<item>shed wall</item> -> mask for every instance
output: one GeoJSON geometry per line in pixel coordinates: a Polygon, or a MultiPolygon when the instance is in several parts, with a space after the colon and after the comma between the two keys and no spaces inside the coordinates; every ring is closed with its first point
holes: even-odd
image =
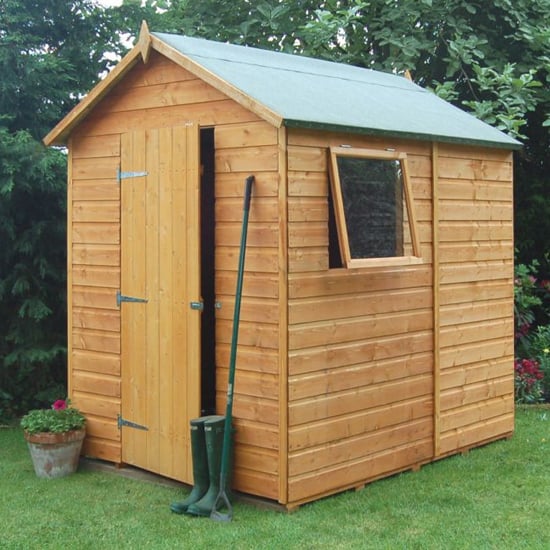
{"type": "Polygon", "coordinates": [[[514,347],[513,306],[513,161],[511,152],[441,145],[436,165],[438,173],[438,229],[439,251],[438,272],[439,317],[440,409],[438,446],[435,453],[442,456],[513,432],[514,424],[514,384],[513,373],[514,347]]]}
{"type": "Polygon", "coordinates": [[[72,399],[88,416],[88,434],[84,453],[114,462],[121,461],[120,433],[115,422],[121,405],[120,354],[120,312],[116,304],[116,292],[120,287],[120,187],[115,177],[120,163],[120,133],[132,130],[182,125],[190,119],[205,127],[215,127],[216,233],[216,296],[222,307],[217,311],[216,330],[217,396],[217,413],[224,412],[237,264],[239,252],[244,178],[252,173],[257,176],[251,211],[239,343],[239,371],[237,375],[234,413],[236,431],[235,484],[238,489],[274,499],[278,499],[278,427],[279,413],[278,390],[279,287],[278,164],[278,132],[251,113],[164,57],[152,52],[148,64],[138,63],[73,133],[70,145],[71,165],[69,179],[69,321],[70,332],[69,375],[72,399]]]}
{"type": "Polygon", "coordinates": [[[433,322],[431,145],[426,144],[292,130],[289,134],[288,163],[289,187],[289,440],[288,445],[289,503],[297,503],[350,487],[360,487],[367,481],[429,460],[433,452],[433,322]],[[423,259],[422,265],[353,269],[328,269],[328,147],[342,144],[384,151],[388,147],[407,153],[423,259]]]}

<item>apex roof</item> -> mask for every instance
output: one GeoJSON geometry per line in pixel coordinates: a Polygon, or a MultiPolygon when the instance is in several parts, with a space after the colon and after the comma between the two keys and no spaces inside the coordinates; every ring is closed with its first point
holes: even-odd
{"type": "Polygon", "coordinates": [[[150,50],[154,49],[222,91],[275,126],[301,127],[369,134],[461,143],[503,148],[520,148],[521,143],[443,100],[403,77],[368,69],[301,56],[165,33],[150,33],[144,22],[137,45],[121,61],[43,140],[47,145],[64,143],[73,129],[140,58],[146,63],[150,50]]]}

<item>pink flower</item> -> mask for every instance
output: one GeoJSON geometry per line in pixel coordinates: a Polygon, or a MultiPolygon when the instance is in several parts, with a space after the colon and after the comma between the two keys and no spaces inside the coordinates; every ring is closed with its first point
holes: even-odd
{"type": "Polygon", "coordinates": [[[53,403],[52,408],[55,410],[63,410],[67,408],[67,405],[65,400],[59,399],[61,400],[57,400],[53,403]]]}

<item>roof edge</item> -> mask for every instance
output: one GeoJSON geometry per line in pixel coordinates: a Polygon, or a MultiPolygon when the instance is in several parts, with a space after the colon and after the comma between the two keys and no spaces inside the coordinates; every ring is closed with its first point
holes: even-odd
{"type": "Polygon", "coordinates": [[[291,119],[283,119],[284,126],[291,128],[299,128],[332,131],[337,132],[348,132],[356,134],[418,140],[447,143],[452,143],[462,145],[471,145],[510,150],[519,150],[523,148],[523,144],[515,140],[508,142],[504,142],[481,140],[438,135],[434,134],[423,134],[412,132],[387,131],[360,127],[347,126],[334,124],[329,124],[291,119]]]}
{"type": "Polygon", "coordinates": [[[85,97],[43,138],[43,142],[46,146],[57,145],[65,145],[69,135],[76,125],[80,123],[87,115],[101,100],[113,85],[125,75],[128,70],[134,66],[140,56],[145,64],[148,59],[151,46],[151,37],[146,22],[142,21],[138,42],[107,75],[103,80],[99,81],[85,97]]]}
{"type": "Polygon", "coordinates": [[[226,95],[267,122],[278,128],[282,126],[283,122],[282,116],[269,108],[259,101],[248,95],[238,88],[207,69],[187,55],[168,44],[154,33],[151,34],[153,48],[196,76],[200,78],[226,95]]]}

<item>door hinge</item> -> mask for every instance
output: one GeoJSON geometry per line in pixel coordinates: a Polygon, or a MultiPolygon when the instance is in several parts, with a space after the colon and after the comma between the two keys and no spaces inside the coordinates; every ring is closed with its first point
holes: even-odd
{"type": "Polygon", "coordinates": [[[119,167],[117,170],[117,180],[120,185],[121,180],[124,179],[134,178],[146,176],[148,175],[148,171],[121,171],[119,167]]]}
{"type": "Polygon", "coordinates": [[[128,420],[122,418],[122,417],[119,413],[117,416],[117,426],[119,430],[124,426],[141,430],[148,431],[148,427],[138,424],[128,420]]]}
{"type": "Polygon", "coordinates": [[[148,301],[147,299],[134,297],[121,294],[120,291],[117,291],[116,298],[117,307],[120,307],[121,303],[124,302],[145,303],[149,302],[148,301]]]}

